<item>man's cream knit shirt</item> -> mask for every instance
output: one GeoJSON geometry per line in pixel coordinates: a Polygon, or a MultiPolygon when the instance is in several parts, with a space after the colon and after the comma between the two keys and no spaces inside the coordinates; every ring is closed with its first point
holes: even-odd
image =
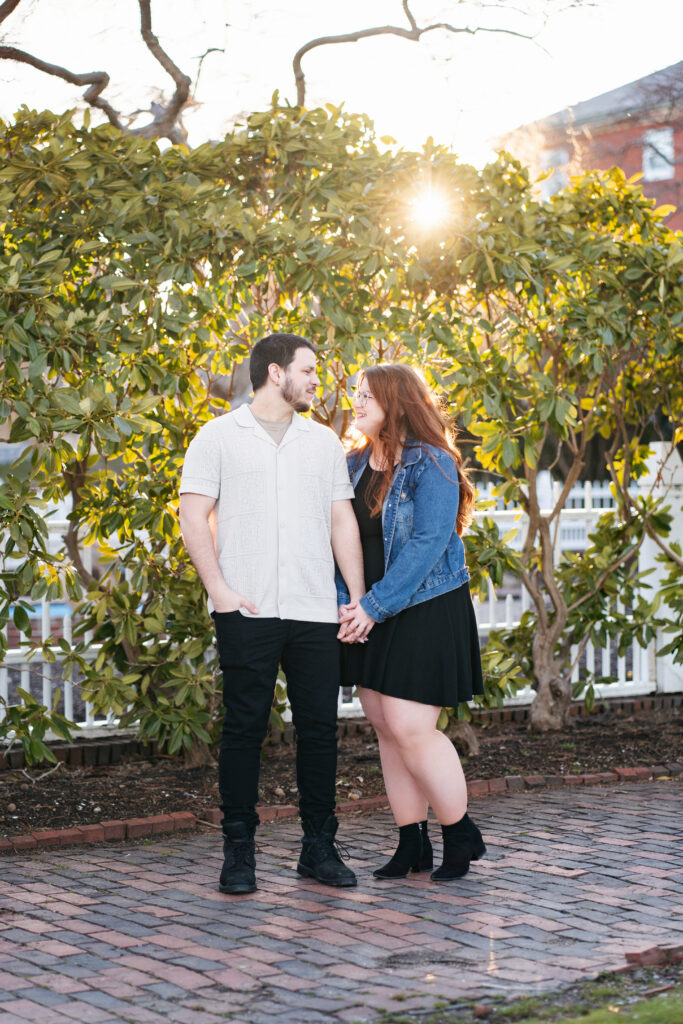
{"type": "MultiPolygon", "coordinates": [[[[295,413],[290,427],[278,446],[258,423],[247,405],[204,424],[190,444],[184,464],[179,493],[196,493],[216,498],[216,547],[219,565],[228,585],[253,603],[259,610],[259,616],[319,622],[337,622],[338,614],[331,543],[331,502],[354,497],[341,444],[334,431],[295,413]]],[[[243,607],[242,614],[251,617],[243,607]]]]}

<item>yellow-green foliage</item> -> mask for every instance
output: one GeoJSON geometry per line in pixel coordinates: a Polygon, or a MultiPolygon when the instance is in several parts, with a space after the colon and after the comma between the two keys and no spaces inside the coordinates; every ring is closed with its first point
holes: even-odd
{"type": "MultiPolygon", "coordinates": [[[[78,605],[74,646],[48,644],[42,653],[82,672],[86,696],[102,714],[112,709],[176,752],[198,738],[206,742],[218,712],[211,630],[198,580],[184,552],[176,518],[177,488],[185,448],[201,423],[226,407],[207,387],[213,375],[229,376],[258,338],[275,329],[305,334],[320,345],[325,387],[317,416],[344,432],[348,421],[346,378],[370,361],[401,358],[419,366],[450,402],[451,412],[483,440],[478,457],[515,498],[536,466],[544,439],[613,432],[620,416],[637,425],[656,408],[680,413],[681,287],[683,252],[641,193],[618,173],[588,176],[547,205],[534,201],[525,170],[505,155],[480,173],[430,142],[422,153],[380,152],[366,119],[333,110],[275,109],[253,116],[223,140],[191,151],[124,135],[110,126],[76,128],[69,117],[21,110],[12,124],[0,125],[0,356],[0,421],[10,425],[9,439],[27,446],[0,489],[0,526],[5,564],[0,590],[0,625],[13,613],[18,629],[29,631],[21,597],[67,596],[78,605]],[[72,495],[71,534],[61,557],[47,554],[43,503],[72,495]],[[449,196],[450,212],[438,232],[422,231],[411,214],[411,199],[427,183],[449,196]],[[96,545],[102,572],[95,579],[81,561],[84,545],[96,545]],[[88,630],[102,651],[94,662],[86,661],[88,630]]],[[[483,524],[470,538],[470,558],[478,583],[523,567],[491,525],[483,524]]],[[[491,648],[488,698],[496,703],[518,672],[514,660],[491,648]]],[[[628,456],[630,469],[643,454],[637,444],[628,456]]],[[[541,558],[537,543],[525,566],[541,558]]]]}

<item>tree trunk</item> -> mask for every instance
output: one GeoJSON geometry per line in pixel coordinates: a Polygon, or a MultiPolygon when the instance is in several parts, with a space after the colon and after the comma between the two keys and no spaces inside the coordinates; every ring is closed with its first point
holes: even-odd
{"type": "Polygon", "coordinates": [[[184,766],[190,768],[210,766],[215,764],[215,760],[211,753],[210,749],[206,743],[194,737],[192,745],[189,751],[184,749],[184,766]]]}
{"type": "Polygon", "coordinates": [[[570,711],[572,696],[572,687],[570,681],[556,674],[539,681],[538,690],[530,709],[530,727],[533,732],[543,732],[560,730],[571,725],[570,711]]]}
{"type": "Polygon", "coordinates": [[[475,732],[471,724],[463,720],[451,718],[445,730],[445,734],[454,744],[460,754],[467,757],[479,754],[479,742],[475,732]]]}

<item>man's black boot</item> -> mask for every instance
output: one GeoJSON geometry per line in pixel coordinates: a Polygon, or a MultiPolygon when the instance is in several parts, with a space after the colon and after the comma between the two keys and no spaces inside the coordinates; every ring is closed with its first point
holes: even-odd
{"type": "Polygon", "coordinates": [[[358,885],[355,874],[343,864],[340,850],[345,853],[341,846],[334,841],[338,825],[335,815],[331,815],[317,828],[313,822],[304,820],[303,825],[304,834],[297,872],[304,877],[312,877],[323,884],[339,887],[349,887],[358,885]]]}
{"type": "Polygon", "coordinates": [[[254,833],[244,822],[236,821],[223,824],[224,848],[224,862],[220,877],[219,888],[222,893],[231,894],[244,894],[253,892],[257,889],[255,875],[255,850],[254,833]]]}

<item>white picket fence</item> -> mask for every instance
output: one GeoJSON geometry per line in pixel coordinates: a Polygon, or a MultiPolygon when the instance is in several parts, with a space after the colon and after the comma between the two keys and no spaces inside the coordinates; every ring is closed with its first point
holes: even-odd
{"type": "MultiPolygon", "coordinates": [[[[615,678],[615,682],[596,686],[597,696],[625,697],[666,691],[670,688],[658,677],[654,640],[646,649],[635,642],[626,654],[619,656],[609,647],[596,649],[590,641],[581,659],[577,660],[577,648],[572,648],[572,682],[578,682],[584,669],[588,674],[615,678]]],[[[614,506],[614,499],[608,482],[586,482],[575,485],[560,516],[554,552],[556,562],[565,551],[580,552],[588,546],[588,538],[605,510],[614,506]]],[[[530,608],[530,595],[518,580],[503,595],[497,594],[489,581],[487,601],[481,603],[475,598],[474,603],[480,636],[483,641],[492,629],[516,626],[524,612],[530,608]]],[[[493,495],[493,485],[480,485],[478,489],[476,518],[491,516],[502,534],[516,527],[518,533],[507,542],[513,550],[522,550],[527,517],[517,508],[506,507],[502,500],[493,495]],[[496,502],[490,509],[481,509],[482,502],[496,502]]],[[[538,494],[543,514],[547,515],[559,497],[562,484],[551,480],[549,474],[539,475],[538,494]]],[[[506,704],[529,704],[534,696],[532,688],[523,688],[506,704]]]]}
{"type": "MultiPolygon", "coordinates": [[[[656,647],[654,640],[645,648],[634,642],[626,653],[619,657],[615,646],[597,648],[590,641],[581,657],[577,660],[577,647],[572,648],[572,683],[578,682],[586,674],[614,678],[614,682],[595,685],[596,697],[629,697],[654,693],[678,692],[681,686],[666,680],[657,671],[656,647]]],[[[586,482],[575,485],[561,513],[554,551],[556,561],[564,551],[578,552],[587,549],[589,536],[603,512],[615,505],[609,482],[586,482]]],[[[520,623],[521,615],[532,606],[528,592],[518,580],[512,579],[497,592],[490,580],[486,600],[473,599],[481,645],[492,630],[512,627],[520,623]]],[[[513,550],[522,550],[527,516],[518,508],[506,506],[503,500],[493,494],[494,485],[478,483],[476,519],[492,518],[502,535],[515,528],[518,533],[507,542],[513,550]]],[[[561,484],[551,481],[549,474],[539,475],[538,494],[543,516],[548,514],[559,496],[561,484]]],[[[529,705],[536,696],[531,687],[524,687],[505,700],[505,706],[529,705]]],[[[345,714],[362,714],[359,700],[348,695],[345,714]]]]}
{"type": "MultiPolygon", "coordinates": [[[[5,701],[16,700],[17,685],[50,707],[56,687],[61,688],[63,713],[83,727],[117,726],[112,715],[106,720],[96,720],[91,707],[80,700],[78,683],[62,679],[58,660],[53,663],[27,658],[26,644],[15,643],[10,646],[0,670],[0,695],[5,701]]],[[[572,679],[577,682],[583,672],[615,677],[616,682],[596,687],[598,696],[619,697],[677,691],[681,686],[658,677],[654,643],[645,649],[636,644],[625,654],[619,657],[610,647],[597,649],[589,642],[583,657],[574,665],[572,679]]],[[[585,549],[588,537],[601,513],[613,503],[607,484],[586,483],[575,486],[561,515],[556,541],[556,558],[564,551],[579,551],[585,549]]],[[[517,625],[524,610],[529,609],[529,596],[518,580],[508,580],[498,594],[489,583],[487,600],[474,602],[480,638],[483,644],[492,629],[517,625]]],[[[492,487],[479,485],[477,519],[488,515],[496,522],[502,534],[516,527],[518,535],[509,542],[512,549],[521,549],[526,519],[519,509],[506,507],[491,495],[492,487]],[[481,502],[494,501],[496,506],[482,509],[481,502]]],[[[61,636],[71,641],[72,619],[69,606],[62,602],[42,601],[35,609],[34,618],[40,619],[40,636],[43,643],[53,636],[61,636]]],[[[340,715],[348,717],[363,713],[358,700],[347,691],[341,691],[339,708],[340,715]]],[[[52,520],[50,527],[50,547],[59,550],[68,523],[52,520]]],[[[548,476],[547,487],[539,493],[543,507],[549,510],[554,503],[558,485],[552,485],[548,476]]],[[[505,703],[517,705],[530,703],[534,695],[530,688],[525,688],[505,703]]],[[[91,643],[90,652],[94,658],[99,648],[91,643]]],[[[86,559],[92,554],[86,550],[86,559]]]]}

